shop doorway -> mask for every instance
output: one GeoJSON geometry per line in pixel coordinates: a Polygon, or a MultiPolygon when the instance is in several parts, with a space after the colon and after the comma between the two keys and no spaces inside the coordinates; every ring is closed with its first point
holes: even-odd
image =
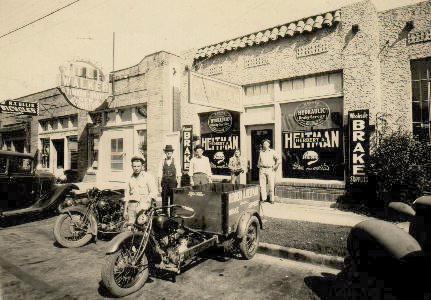
{"type": "Polygon", "coordinates": [[[273,129],[269,128],[265,128],[267,129],[262,129],[250,130],[251,144],[251,157],[250,176],[251,182],[255,182],[259,180],[259,170],[257,166],[259,157],[259,153],[262,147],[263,140],[268,139],[271,141],[271,148],[273,148],[273,129]]]}
{"type": "Polygon", "coordinates": [[[64,164],[64,139],[53,139],[52,141],[55,151],[55,160],[53,166],[54,164],[55,169],[64,169],[65,165],[64,164]]]}

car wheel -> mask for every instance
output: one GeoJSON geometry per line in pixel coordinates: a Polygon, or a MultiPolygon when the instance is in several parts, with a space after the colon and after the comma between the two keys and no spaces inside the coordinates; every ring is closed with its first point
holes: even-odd
{"type": "Polygon", "coordinates": [[[246,259],[252,259],[257,251],[259,245],[260,233],[260,227],[259,222],[256,216],[252,216],[247,223],[246,230],[239,244],[239,249],[242,256],[246,259]]]}

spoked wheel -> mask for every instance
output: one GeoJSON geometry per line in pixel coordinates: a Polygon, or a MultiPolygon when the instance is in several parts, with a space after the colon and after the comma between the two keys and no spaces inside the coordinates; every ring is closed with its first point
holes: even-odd
{"type": "Polygon", "coordinates": [[[63,247],[72,248],[80,247],[86,244],[91,240],[92,236],[91,232],[89,230],[91,223],[90,219],[82,213],[77,211],[74,211],[67,214],[62,214],[57,217],[54,227],[54,236],[57,242],[63,246],[63,247]]]}
{"type": "Polygon", "coordinates": [[[101,272],[103,283],[112,295],[118,297],[122,297],[135,292],[142,288],[147,280],[149,275],[149,267],[147,258],[145,254],[138,258],[137,251],[139,247],[139,243],[133,243],[129,241],[129,242],[124,243],[120,249],[114,253],[107,256],[101,272]]]}
{"type": "Polygon", "coordinates": [[[260,232],[259,222],[256,216],[252,216],[249,221],[247,227],[246,225],[246,230],[245,234],[241,240],[239,246],[240,251],[242,256],[246,259],[250,259],[253,258],[257,250],[259,244],[260,232]]]}

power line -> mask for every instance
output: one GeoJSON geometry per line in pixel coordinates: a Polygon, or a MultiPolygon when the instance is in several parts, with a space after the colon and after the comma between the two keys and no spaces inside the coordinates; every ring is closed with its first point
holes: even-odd
{"type": "Polygon", "coordinates": [[[45,18],[58,12],[59,11],[64,9],[80,1],[81,0],[76,0],[72,2],[51,12],[41,17],[15,29],[7,33],[0,36],[0,38],[2,38],[11,34],[22,29],[39,21],[45,18]]]}

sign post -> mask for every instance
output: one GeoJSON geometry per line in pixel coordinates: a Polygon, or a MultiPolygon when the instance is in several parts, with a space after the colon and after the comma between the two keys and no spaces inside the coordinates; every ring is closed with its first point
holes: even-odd
{"type": "Polygon", "coordinates": [[[350,187],[363,186],[368,184],[368,176],[366,168],[366,164],[370,155],[370,137],[369,114],[369,110],[357,110],[348,112],[349,138],[349,169],[348,180],[350,187]]]}

